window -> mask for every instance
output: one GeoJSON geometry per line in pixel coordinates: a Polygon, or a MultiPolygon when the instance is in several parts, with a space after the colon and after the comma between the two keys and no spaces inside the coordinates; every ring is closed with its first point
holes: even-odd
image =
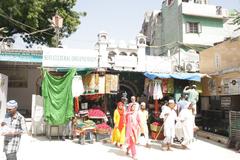
{"type": "Polygon", "coordinates": [[[199,22],[187,22],[186,27],[186,33],[201,33],[201,26],[199,22]]]}
{"type": "Polygon", "coordinates": [[[137,54],[133,52],[133,53],[130,54],[130,56],[134,56],[137,57],[137,54]]]}
{"type": "Polygon", "coordinates": [[[116,53],[112,51],[110,53],[109,51],[108,58],[108,62],[114,62],[114,57],[115,59],[116,53]]]}
{"type": "Polygon", "coordinates": [[[123,56],[127,56],[127,53],[123,52],[122,52],[118,55],[123,56]]]}

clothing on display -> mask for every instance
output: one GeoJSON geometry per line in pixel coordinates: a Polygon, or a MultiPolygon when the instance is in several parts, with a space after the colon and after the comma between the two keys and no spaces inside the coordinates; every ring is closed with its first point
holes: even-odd
{"type": "Polygon", "coordinates": [[[153,93],[153,99],[155,100],[162,99],[163,98],[162,87],[161,88],[162,81],[160,80],[156,80],[152,82],[154,83],[153,93]]]}
{"type": "Polygon", "coordinates": [[[105,76],[99,76],[99,92],[97,93],[101,94],[104,94],[105,92],[105,76]]]}
{"type": "Polygon", "coordinates": [[[110,94],[111,93],[117,93],[118,89],[118,85],[119,77],[118,75],[106,74],[105,77],[106,75],[106,79],[105,84],[106,84],[105,88],[105,92],[110,94]]]}
{"type": "Polygon", "coordinates": [[[84,76],[83,79],[84,86],[85,90],[85,93],[96,93],[96,91],[98,91],[99,78],[98,74],[88,74],[84,76]]]}
{"type": "Polygon", "coordinates": [[[167,90],[168,88],[167,93],[174,93],[174,79],[168,79],[167,84],[167,90]]]}
{"type": "Polygon", "coordinates": [[[118,85],[119,77],[118,75],[111,75],[111,87],[110,92],[113,93],[117,93],[118,89],[118,85]]]}
{"type": "Polygon", "coordinates": [[[74,76],[72,82],[72,93],[73,97],[77,97],[83,94],[85,90],[84,90],[82,78],[80,75],[76,75],[78,76],[74,76]]]}
{"type": "Polygon", "coordinates": [[[45,70],[43,70],[42,92],[42,93],[44,100],[44,113],[46,122],[51,125],[59,125],[66,124],[74,115],[73,110],[73,106],[72,85],[72,80],[76,72],[76,69],[70,69],[63,77],[55,76],[53,76],[45,70]]]}
{"type": "Polygon", "coordinates": [[[162,92],[163,94],[167,94],[168,93],[168,89],[167,86],[168,88],[167,83],[168,83],[167,79],[162,79],[162,92]]]}
{"type": "Polygon", "coordinates": [[[78,113],[79,111],[79,101],[78,97],[74,97],[74,109],[75,113],[78,113]]]}
{"type": "Polygon", "coordinates": [[[105,87],[105,92],[108,93],[112,92],[111,91],[111,75],[110,74],[106,74],[105,77],[106,77],[105,80],[106,84],[105,82],[106,86],[105,87]]]}

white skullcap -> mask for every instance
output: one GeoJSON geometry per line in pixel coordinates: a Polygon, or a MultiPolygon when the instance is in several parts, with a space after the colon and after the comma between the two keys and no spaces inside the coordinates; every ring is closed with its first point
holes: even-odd
{"type": "Polygon", "coordinates": [[[18,103],[14,100],[11,100],[7,102],[6,107],[8,109],[13,109],[18,107],[18,103]]]}
{"type": "Polygon", "coordinates": [[[174,100],[171,99],[167,102],[170,103],[175,103],[174,100]]]}

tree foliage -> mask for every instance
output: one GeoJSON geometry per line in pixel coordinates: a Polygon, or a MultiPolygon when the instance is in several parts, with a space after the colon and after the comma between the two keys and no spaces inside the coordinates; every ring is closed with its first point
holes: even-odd
{"type": "Polygon", "coordinates": [[[240,25],[240,14],[239,12],[237,16],[234,20],[234,24],[240,25]]]}
{"type": "Polygon", "coordinates": [[[84,12],[77,12],[72,9],[76,4],[76,0],[0,0],[0,28],[5,28],[6,32],[1,32],[2,36],[11,36],[15,34],[21,34],[23,41],[27,43],[30,47],[34,44],[38,44],[51,46],[55,46],[56,42],[56,35],[55,30],[52,24],[52,18],[57,12],[63,19],[63,26],[60,31],[60,38],[68,37],[77,30],[77,26],[80,25],[80,17],[87,14],[84,12]]]}

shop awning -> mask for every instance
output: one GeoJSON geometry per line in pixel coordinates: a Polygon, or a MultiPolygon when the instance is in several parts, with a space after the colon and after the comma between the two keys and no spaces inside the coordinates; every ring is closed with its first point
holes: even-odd
{"type": "Polygon", "coordinates": [[[155,73],[145,72],[144,75],[148,78],[154,80],[152,79],[159,78],[171,78],[185,80],[197,81],[200,82],[201,80],[201,78],[205,77],[209,77],[209,78],[211,77],[206,74],[196,73],[168,73],[170,74],[166,73],[155,73]]]}

